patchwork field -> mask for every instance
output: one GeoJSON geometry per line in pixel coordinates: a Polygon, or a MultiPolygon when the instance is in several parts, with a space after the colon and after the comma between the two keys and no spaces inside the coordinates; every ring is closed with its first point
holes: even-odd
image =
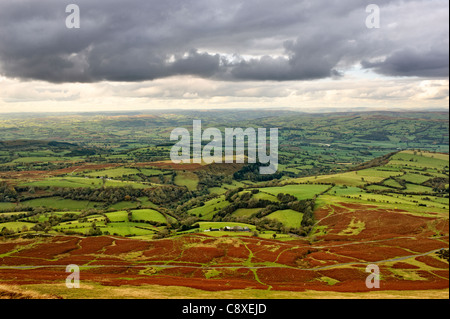
{"type": "MultiPolygon", "coordinates": [[[[171,114],[158,117],[95,118],[78,122],[80,134],[64,119],[21,120],[21,130],[16,130],[12,121],[0,122],[7,129],[4,136],[18,140],[0,141],[0,298],[187,298],[241,298],[245,299],[274,298],[448,298],[449,294],[449,163],[447,135],[438,134],[448,125],[448,114],[402,114],[400,118],[360,114],[324,115],[308,117],[263,117],[252,123],[238,117],[243,128],[254,125],[280,128],[280,168],[276,175],[260,176],[258,164],[174,164],[169,159],[170,146],[167,138],[175,122],[180,127],[192,121],[190,116],[171,114]],[[78,265],[81,272],[81,289],[66,289],[67,265],[78,265]],[[379,267],[380,288],[369,289],[366,285],[369,265],[379,267]],[[48,124],[63,136],[71,136],[70,143],[43,140],[50,137],[40,130],[48,124]],[[29,134],[42,140],[24,140],[20,134],[29,134]],[[105,134],[105,128],[114,128],[114,134],[105,134]]],[[[228,117],[220,119],[214,115],[209,120],[228,126],[228,117]]]]}

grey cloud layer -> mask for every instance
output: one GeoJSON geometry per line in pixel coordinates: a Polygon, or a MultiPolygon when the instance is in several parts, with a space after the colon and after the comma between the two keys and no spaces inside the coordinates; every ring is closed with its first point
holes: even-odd
{"type": "Polygon", "coordinates": [[[24,0],[18,1],[0,0],[0,73],[8,77],[43,80],[53,82],[143,81],[179,75],[193,75],[198,77],[233,81],[280,81],[317,79],[342,76],[349,67],[359,64],[380,74],[394,76],[449,77],[448,57],[448,0],[377,1],[381,8],[381,29],[367,29],[365,25],[367,1],[353,0],[342,1],[258,0],[167,0],[163,1],[133,0],[94,1],[90,0],[24,0]],[[81,10],[81,28],[69,30],[65,26],[65,6],[70,3],[77,3],[81,10]]]}

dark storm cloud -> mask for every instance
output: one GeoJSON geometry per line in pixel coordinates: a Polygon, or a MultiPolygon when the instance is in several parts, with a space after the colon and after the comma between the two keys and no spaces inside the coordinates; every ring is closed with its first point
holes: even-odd
{"type": "Polygon", "coordinates": [[[180,75],[191,75],[207,78],[235,81],[253,80],[258,81],[308,80],[343,76],[347,68],[360,63],[363,67],[385,75],[401,76],[448,77],[448,0],[377,1],[381,8],[381,29],[367,29],[365,23],[368,13],[364,12],[368,3],[357,0],[340,1],[260,0],[168,0],[164,1],[128,0],[93,1],[89,0],[30,0],[12,1],[0,0],[0,74],[9,77],[57,82],[140,81],[180,75]],[[80,6],[81,12],[81,28],[69,30],[65,26],[65,7],[72,2],[80,6]]]}
{"type": "Polygon", "coordinates": [[[410,76],[433,77],[447,77],[449,73],[449,67],[448,62],[449,58],[448,51],[430,50],[426,52],[422,51],[418,51],[413,48],[409,48],[394,53],[381,62],[376,62],[362,61],[362,65],[364,68],[373,69],[378,73],[391,76],[410,76]]]}

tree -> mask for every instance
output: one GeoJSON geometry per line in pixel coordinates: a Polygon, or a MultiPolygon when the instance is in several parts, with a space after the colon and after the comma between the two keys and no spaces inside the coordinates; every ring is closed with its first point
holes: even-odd
{"type": "Polygon", "coordinates": [[[165,229],[164,229],[159,232],[159,233],[154,236],[154,239],[160,239],[165,238],[170,236],[170,234],[169,230],[165,229]]]}
{"type": "Polygon", "coordinates": [[[97,226],[95,222],[94,221],[91,225],[91,227],[88,232],[88,235],[91,236],[98,236],[102,235],[102,231],[97,226]]]}
{"type": "Polygon", "coordinates": [[[14,233],[13,231],[8,229],[9,228],[3,227],[0,233],[0,236],[7,236],[14,233]]]}

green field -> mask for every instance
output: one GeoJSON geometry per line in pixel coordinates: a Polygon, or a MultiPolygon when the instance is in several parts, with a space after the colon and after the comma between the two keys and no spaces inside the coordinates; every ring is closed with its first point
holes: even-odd
{"type": "Polygon", "coordinates": [[[65,232],[69,231],[81,234],[86,234],[91,228],[94,222],[103,234],[108,234],[122,236],[139,236],[152,235],[158,232],[158,228],[145,222],[152,221],[162,223],[166,223],[167,221],[163,215],[153,210],[137,210],[132,212],[132,221],[129,220],[127,211],[122,211],[107,213],[105,214],[109,221],[106,225],[106,218],[101,215],[95,215],[89,216],[86,221],[73,221],[61,223],[54,229],[65,232]]]}
{"type": "Polygon", "coordinates": [[[147,176],[156,176],[163,175],[169,173],[170,173],[170,171],[168,172],[156,169],[148,168],[141,168],[139,169],[141,173],[147,176]]]}
{"type": "MultiPolygon", "coordinates": [[[[375,175],[370,175],[374,172],[368,171],[363,172],[355,171],[355,172],[351,172],[328,175],[313,177],[308,177],[297,179],[294,181],[302,183],[308,182],[313,183],[323,183],[344,185],[351,186],[364,186],[367,182],[374,183],[384,181],[386,173],[381,171],[374,171],[375,175]]],[[[399,172],[398,175],[402,175],[399,172]]]]}
{"type": "Polygon", "coordinates": [[[23,202],[20,204],[26,207],[43,207],[52,208],[60,210],[80,210],[89,208],[93,208],[96,206],[100,207],[103,203],[98,203],[87,201],[64,199],[60,197],[50,197],[48,198],[43,198],[35,199],[23,202]]]}
{"type": "Polygon", "coordinates": [[[293,210],[281,210],[273,213],[267,216],[266,218],[272,219],[281,222],[284,226],[294,228],[300,228],[303,217],[303,214],[293,210]]]}
{"type": "Polygon", "coordinates": [[[150,185],[135,182],[123,181],[112,180],[108,179],[104,180],[99,178],[68,177],[53,177],[55,178],[50,178],[40,181],[36,181],[32,182],[22,183],[21,186],[40,187],[52,187],[75,188],[90,188],[111,187],[130,187],[140,189],[150,188],[150,185]]]}
{"type": "Polygon", "coordinates": [[[200,217],[203,219],[208,220],[212,219],[213,215],[222,208],[231,204],[227,201],[226,201],[224,196],[221,196],[221,197],[210,200],[204,203],[202,206],[194,208],[188,211],[189,214],[192,215],[200,217]]]}
{"type": "Polygon", "coordinates": [[[0,231],[4,228],[9,229],[7,230],[12,230],[16,232],[18,231],[22,231],[24,228],[29,229],[35,225],[36,224],[24,222],[8,222],[6,223],[0,223],[0,231]]]}
{"type": "Polygon", "coordinates": [[[109,208],[117,210],[132,209],[137,208],[142,203],[135,201],[122,201],[109,206],[109,208]]]}
{"type": "Polygon", "coordinates": [[[128,220],[128,213],[125,211],[120,211],[116,212],[106,213],[106,215],[111,222],[127,222],[128,220]]]}
{"type": "Polygon", "coordinates": [[[406,190],[407,192],[416,193],[429,193],[429,194],[433,193],[433,188],[424,186],[412,184],[407,183],[409,184],[406,184],[406,190]]]}
{"type": "Polygon", "coordinates": [[[432,154],[425,152],[420,152],[406,151],[401,153],[393,155],[388,165],[393,166],[398,166],[413,167],[421,169],[428,168],[441,169],[448,165],[449,161],[449,156],[442,154],[432,154]]]}
{"type": "Polygon", "coordinates": [[[400,177],[401,179],[406,181],[407,182],[417,184],[421,184],[425,182],[430,179],[430,176],[425,176],[420,174],[412,173],[408,173],[400,177]]]}
{"type": "Polygon", "coordinates": [[[228,184],[229,183],[225,183],[221,186],[223,187],[213,187],[209,188],[209,192],[212,194],[214,194],[221,195],[225,193],[229,190],[235,189],[241,187],[245,187],[254,183],[250,182],[251,181],[233,181],[232,183],[228,184]]]}
{"type": "Polygon", "coordinates": [[[11,210],[16,206],[14,203],[6,203],[0,202],[0,211],[4,211],[11,210]]]}
{"type": "Polygon", "coordinates": [[[19,214],[23,214],[26,212],[3,212],[5,213],[0,213],[0,217],[4,217],[17,215],[19,214]]]}
{"type": "MultiPolygon", "coordinates": [[[[153,235],[157,229],[153,226],[145,224],[140,223],[128,222],[116,222],[105,225],[99,219],[96,224],[99,228],[103,234],[107,234],[121,236],[126,237],[130,236],[134,236],[153,235]]],[[[66,232],[71,231],[69,232],[77,233],[83,235],[87,234],[91,228],[92,220],[86,223],[77,223],[75,222],[63,223],[54,228],[59,231],[66,232]]]]}
{"type": "Polygon", "coordinates": [[[250,209],[240,208],[242,209],[237,209],[232,215],[236,217],[249,217],[254,214],[255,214],[262,210],[259,208],[254,208],[250,209]]]}
{"type": "Polygon", "coordinates": [[[257,194],[253,194],[252,197],[253,198],[259,200],[268,200],[274,202],[279,202],[278,197],[277,199],[276,195],[270,194],[265,191],[265,189],[261,189],[257,194]]]}
{"type": "Polygon", "coordinates": [[[305,185],[289,185],[281,187],[272,187],[264,188],[264,193],[268,193],[275,196],[281,193],[285,194],[289,194],[295,196],[298,200],[311,199],[317,195],[327,190],[331,186],[327,185],[309,185],[303,184],[305,185]]]}
{"type": "Polygon", "coordinates": [[[116,234],[119,236],[138,236],[153,235],[156,229],[153,226],[139,223],[131,223],[125,222],[127,223],[112,223],[107,226],[101,226],[100,228],[103,233],[107,232],[111,234],[116,234]]]}
{"type": "MultiPolygon", "coordinates": [[[[362,189],[357,187],[345,186],[335,186],[327,193],[329,194],[333,194],[339,196],[357,195],[358,194],[362,192],[362,189]]],[[[383,187],[381,188],[385,189],[387,188],[383,187]]]]}
{"type": "Polygon", "coordinates": [[[389,187],[401,189],[402,187],[402,185],[400,183],[393,179],[388,179],[384,181],[383,184],[389,187]]]}
{"type": "Polygon", "coordinates": [[[392,188],[386,186],[376,185],[370,185],[366,187],[368,190],[381,191],[385,191],[387,192],[392,191],[392,188]]]}
{"type": "Polygon", "coordinates": [[[135,221],[143,220],[146,221],[152,221],[162,223],[167,223],[166,217],[157,211],[150,209],[144,209],[142,210],[135,210],[131,211],[132,213],[132,220],[135,221]]]}
{"type": "Polygon", "coordinates": [[[192,191],[197,189],[198,184],[199,180],[197,175],[191,172],[178,172],[176,176],[174,181],[176,185],[182,186],[186,186],[188,189],[192,191]]]}
{"type": "Polygon", "coordinates": [[[29,157],[25,157],[19,158],[14,160],[13,163],[25,163],[48,162],[61,161],[65,160],[69,160],[70,158],[59,157],[41,156],[40,157],[36,156],[31,156],[29,157]]]}
{"type": "Polygon", "coordinates": [[[65,215],[73,215],[78,216],[82,213],[81,212],[73,211],[69,212],[50,212],[37,215],[29,217],[23,219],[23,221],[29,221],[35,223],[41,223],[49,221],[50,217],[62,217],[65,215]]]}
{"type": "Polygon", "coordinates": [[[129,168],[119,167],[121,168],[107,169],[108,170],[95,171],[84,174],[85,175],[91,177],[103,177],[116,178],[121,177],[124,175],[135,175],[139,173],[138,169],[133,168],[129,168]]]}

